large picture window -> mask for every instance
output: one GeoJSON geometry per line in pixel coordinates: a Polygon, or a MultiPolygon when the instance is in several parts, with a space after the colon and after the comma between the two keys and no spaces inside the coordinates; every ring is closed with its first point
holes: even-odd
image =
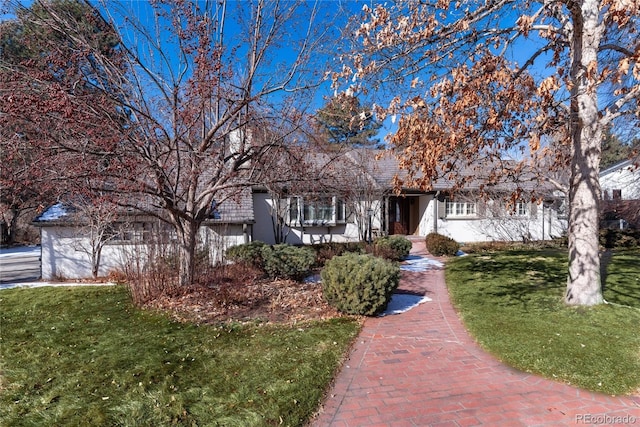
{"type": "Polygon", "coordinates": [[[289,225],[328,225],[346,223],[346,204],[341,200],[336,197],[294,197],[289,199],[289,225]]]}
{"type": "Polygon", "coordinates": [[[473,217],[477,216],[477,202],[454,201],[447,199],[445,203],[446,203],[446,207],[445,211],[446,217],[452,218],[459,217],[473,217]]]}

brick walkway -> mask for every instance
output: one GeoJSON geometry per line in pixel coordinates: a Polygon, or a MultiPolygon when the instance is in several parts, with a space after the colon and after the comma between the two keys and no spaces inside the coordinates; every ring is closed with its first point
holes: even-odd
{"type": "MultiPolygon", "coordinates": [[[[528,426],[605,425],[640,425],[640,396],[620,398],[592,393],[518,371],[502,364],[479,348],[463,327],[449,300],[442,270],[430,270],[425,272],[403,272],[400,290],[428,295],[432,299],[402,314],[368,319],[318,416],[313,422],[312,427],[397,426],[528,426]]],[[[425,255],[424,244],[415,241],[412,253],[425,255]]]]}

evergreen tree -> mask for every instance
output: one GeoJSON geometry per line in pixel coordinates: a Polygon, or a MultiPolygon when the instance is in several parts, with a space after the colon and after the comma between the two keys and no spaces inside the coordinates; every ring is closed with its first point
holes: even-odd
{"type": "Polygon", "coordinates": [[[640,140],[637,139],[631,143],[627,144],[620,140],[616,135],[611,132],[611,129],[606,129],[603,133],[603,139],[601,149],[602,150],[601,157],[600,169],[603,170],[620,162],[629,159],[635,148],[637,151],[640,146],[640,140]]]}
{"type": "Polygon", "coordinates": [[[348,94],[342,94],[329,100],[317,113],[317,119],[320,130],[329,142],[334,144],[347,145],[354,147],[372,147],[379,148],[381,144],[375,137],[381,126],[375,119],[371,109],[361,105],[359,100],[356,96],[348,94]]]}

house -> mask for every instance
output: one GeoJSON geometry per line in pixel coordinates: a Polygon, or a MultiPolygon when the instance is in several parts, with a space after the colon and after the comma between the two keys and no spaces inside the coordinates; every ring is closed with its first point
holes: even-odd
{"type": "MultiPolygon", "coordinates": [[[[46,279],[80,279],[92,277],[95,269],[98,277],[106,277],[110,272],[131,268],[143,268],[151,257],[160,256],[170,259],[175,256],[175,237],[169,227],[160,218],[160,211],[157,216],[131,209],[113,210],[112,206],[105,210],[108,214],[71,203],[57,203],[44,211],[33,220],[32,224],[40,228],[41,246],[41,278],[46,279]]],[[[199,237],[202,247],[207,249],[208,260],[215,262],[222,259],[223,253],[221,249],[251,241],[254,223],[251,193],[251,189],[242,189],[234,199],[220,206],[212,206],[210,217],[202,223],[199,237]]]]}
{"type": "MultiPolygon", "coordinates": [[[[479,199],[477,195],[481,182],[471,183],[464,193],[451,193],[453,183],[446,180],[437,180],[429,192],[404,187],[399,195],[394,193],[393,178],[401,172],[396,158],[384,152],[360,149],[347,152],[336,167],[339,172],[333,181],[343,182],[343,188],[336,184],[323,186],[333,191],[322,194],[291,194],[284,200],[276,200],[267,191],[254,191],[253,202],[256,222],[253,238],[271,243],[276,241],[271,230],[261,225],[271,221],[275,204],[285,204],[288,209],[284,209],[286,243],[307,244],[328,241],[358,240],[367,237],[370,222],[372,235],[398,234],[424,236],[434,231],[449,236],[460,242],[544,240],[560,236],[566,231],[566,218],[563,211],[563,198],[549,190],[546,199],[534,202],[525,198],[516,202],[514,206],[507,207],[500,197],[511,193],[515,189],[507,185],[497,185],[493,190],[497,196],[492,200],[479,199]]],[[[534,189],[534,183],[529,183],[527,188],[521,188],[525,193],[534,189]]]]}
{"type": "MultiPolygon", "coordinates": [[[[355,149],[344,153],[306,153],[303,167],[297,167],[298,175],[279,186],[267,184],[243,188],[238,196],[212,208],[210,218],[203,223],[200,235],[201,246],[208,254],[211,262],[220,261],[225,248],[254,240],[270,243],[310,244],[314,243],[364,240],[378,236],[395,234],[424,236],[434,231],[461,242],[543,240],[561,236],[566,229],[561,200],[550,192],[543,201],[524,197],[507,207],[500,196],[512,193],[514,189],[506,184],[494,186],[494,199],[478,198],[479,183],[471,182],[464,193],[452,192],[452,182],[439,179],[428,192],[413,188],[404,188],[396,195],[392,180],[400,171],[397,160],[388,153],[366,149],[355,149]]],[[[95,245],[89,218],[80,214],[70,206],[59,204],[49,208],[33,221],[41,230],[42,254],[42,278],[49,279],[54,277],[77,278],[91,276],[95,245]]],[[[132,211],[118,213],[109,226],[109,232],[103,240],[98,276],[148,258],[153,248],[171,241],[171,233],[157,218],[132,211]]],[[[534,188],[532,183],[529,188],[521,188],[524,194],[534,188]]]]}
{"type": "Polygon", "coordinates": [[[628,160],[618,163],[600,172],[600,183],[602,194],[602,226],[609,228],[640,228],[640,168],[634,164],[632,160],[628,160]]]}
{"type": "Polygon", "coordinates": [[[640,199],[640,168],[633,163],[631,159],[616,164],[600,172],[600,183],[603,200],[636,200],[640,199]]]}

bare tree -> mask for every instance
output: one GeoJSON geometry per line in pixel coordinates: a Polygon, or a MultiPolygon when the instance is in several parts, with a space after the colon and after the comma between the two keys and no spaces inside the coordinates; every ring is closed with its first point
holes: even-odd
{"type": "Polygon", "coordinates": [[[462,189],[470,178],[457,172],[492,165],[491,170],[482,175],[487,187],[508,180],[518,184],[523,171],[533,170],[542,162],[555,169],[569,168],[569,267],[565,302],[572,305],[594,305],[602,302],[598,238],[599,187],[598,176],[603,128],[615,122],[637,131],[640,89],[639,3],[635,0],[527,1],[504,0],[491,2],[470,0],[457,2],[437,1],[401,1],[389,6],[364,7],[357,33],[361,45],[336,76],[336,82],[347,76],[350,85],[359,84],[370,89],[393,86],[394,98],[377,115],[397,118],[398,130],[391,140],[403,165],[409,172],[408,183],[426,188],[438,177],[448,178],[462,189]]]}
{"type": "MultiPolygon", "coordinates": [[[[194,260],[199,228],[212,214],[212,206],[235,200],[243,187],[256,182],[261,158],[282,140],[259,141],[259,129],[296,123],[310,98],[309,93],[321,80],[323,67],[311,62],[330,28],[317,25],[320,9],[317,3],[256,0],[245,2],[193,2],[163,0],[141,5],[142,9],[134,12],[127,8],[133,3],[105,1],[94,10],[94,18],[115,29],[120,29],[116,57],[105,55],[94,48],[65,15],[51,11],[45,16],[29,18],[36,24],[66,36],[95,78],[87,80],[93,90],[110,101],[96,104],[61,89],[59,103],[70,112],[64,123],[75,122],[59,144],[66,150],[99,160],[100,171],[91,182],[101,190],[128,196],[121,200],[136,200],[131,206],[157,216],[172,226],[180,248],[180,284],[190,284],[194,278],[194,260]],[[78,112],[91,116],[98,125],[91,134],[87,130],[88,119],[80,124],[78,112]]],[[[56,112],[42,103],[37,114],[51,117],[56,112]]],[[[50,3],[40,0],[42,7],[47,8],[50,3]]]]}
{"type": "Polygon", "coordinates": [[[75,226],[75,249],[86,253],[91,263],[91,271],[93,278],[98,278],[100,269],[102,252],[104,247],[111,242],[119,238],[126,227],[126,225],[118,215],[115,206],[103,200],[95,199],[82,199],[76,198],[70,207],[73,211],[73,217],[76,218],[75,226]]]}

